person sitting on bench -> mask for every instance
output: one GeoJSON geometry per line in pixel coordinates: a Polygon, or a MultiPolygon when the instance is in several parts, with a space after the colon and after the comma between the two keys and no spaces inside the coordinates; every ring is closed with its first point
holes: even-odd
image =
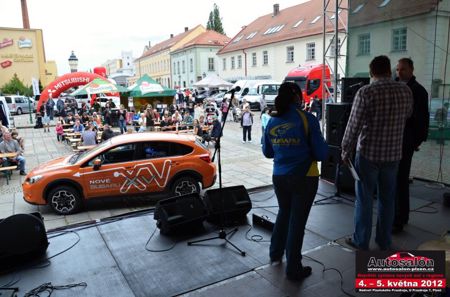
{"type": "Polygon", "coordinates": [[[22,155],[23,151],[21,149],[19,144],[16,140],[12,139],[11,133],[7,132],[3,134],[3,141],[0,145],[0,152],[3,153],[16,153],[16,156],[11,158],[5,158],[2,160],[7,161],[17,162],[20,170],[20,175],[26,175],[25,168],[25,159],[22,155]]]}

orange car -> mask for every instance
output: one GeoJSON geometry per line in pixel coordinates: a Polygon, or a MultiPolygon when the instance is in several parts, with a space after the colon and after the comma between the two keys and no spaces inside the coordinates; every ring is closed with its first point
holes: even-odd
{"type": "Polygon", "coordinates": [[[216,173],[216,166],[211,161],[209,151],[192,136],[164,133],[138,133],[118,136],[112,138],[85,152],[59,158],[41,165],[28,173],[22,186],[25,201],[32,204],[44,205],[48,204],[57,214],[69,214],[77,212],[82,206],[84,200],[102,197],[141,195],[151,193],[166,193],[172,195],[181,195],[200,191],[200,185],[204,188],[210,187],[215,183],[216,173]]]}

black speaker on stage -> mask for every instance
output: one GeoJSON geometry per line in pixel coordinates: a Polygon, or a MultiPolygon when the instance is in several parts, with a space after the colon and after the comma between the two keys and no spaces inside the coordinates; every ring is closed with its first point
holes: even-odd
{"type": "MultiPolygon", "coordinates": [[[[330,145],[329,147],[327,159],[321,163],[321,178],[327,180],[331,182],[336,183],[338,177],[338,184],[335,185],[340,188],[341,191],[354,193],[355,189],[355,181],[349,169],[346,165],[341,164],[338,171],[338,165],[341,161],[341,151],[340,147],[330,145]]],[[[351,159],[354,161],[354,158],[351,159]]]]}
{"type": "Polygon", "coordinates": [[[33,213],[29,214],[16,214],[0,220],[0,272],[6,272],[10,270],[30,263],[42,257],[46,252],[48,245],[49,245],[45,228],[42,217],[39,213],[33,213]]]}
{"type": "Polygon", "coordinates": [[[198,193],[197,193],[173,197],[158,201],[155,207],[154,219],[157,220],[157,226],[160,230],[162,234],[172,234],[193,231],[203,226],[203,221],[207,218],[208,213],[204,204],[198,193]]]}
{"type": "Polygon", "coordinates": [[[227,226],[246,221],[246,214],[251,210],[252,206],[251,200],[245,187],[241,185],[241,186],[228,187],[220,189],[214,189],[206,191],[204,198],[205,204],[209,212],[208,221],[215,224],[227,226]]]}
{"type": "Polygon", "coordinates": [[[366,77],[344,77],[346,78],[342,78],[342,87],[341,89],[343,90],[342,95],[342,100],[340,101],[347,103],[353,103],[354,98],[356,94],[356,93],[361,87],[370,83],[370,78],[366,77]]]}
{"type": "Polygon", "coordinates": [[[340,146],[342,141],[351,111],[352,105],[351,103],[330,103],[326,105],[326,140],[329,145],[340,146]]]}

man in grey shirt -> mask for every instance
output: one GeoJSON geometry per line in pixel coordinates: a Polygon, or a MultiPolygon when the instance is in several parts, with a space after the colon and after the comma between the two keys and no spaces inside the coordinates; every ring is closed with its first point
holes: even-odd
{"type": "Polygon", "coordinates": [[[26,175],[25,168],[25,159],[22,155],[22,149],[21,149],[19,144],[16,140],[12,139],[11,133],[10,132],[7,132],[3,133],[3,141],[0,145],[0,152],[3,153],[16,153],[16,157],[6,158],[2,159],[5,161],[10,160],[14,162],[18,162],[20,171],[20,175],[26,175]]]}
{"type": "Polygon", "coordinates": [[[88,125],[88,128],[84,131],[82,133],[81,138],[82,136],[83,145],[85,146],[96,145],[96,133],[97,132],[93,131],[92,125],[88,125]]]}

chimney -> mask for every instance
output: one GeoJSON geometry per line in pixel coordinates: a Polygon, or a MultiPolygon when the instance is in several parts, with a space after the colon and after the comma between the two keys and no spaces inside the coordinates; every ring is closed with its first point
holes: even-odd
{"type": "Polygon", "coordinates": [[[28,14],[27,4],[26,0],[21,0],[22,15],[23,23],[23,28],[26,29],[30,29],[29,19],[28,14]]]}
{"type": "Polygon", "coordinates": [[[184,32],[186,32],[190,29],[188,27],[184,27],[184,32]]]}
{"type": "Polygon", "coordinates": [[[274,4],[273,7],[273,16],[277,16],[279,13],[279,4],[274,4]]]}
{"type": "Polygon", "coordinates": [[[174,36],[174,34],[170,34],[170,38],[173,38],[174,36]]]}

